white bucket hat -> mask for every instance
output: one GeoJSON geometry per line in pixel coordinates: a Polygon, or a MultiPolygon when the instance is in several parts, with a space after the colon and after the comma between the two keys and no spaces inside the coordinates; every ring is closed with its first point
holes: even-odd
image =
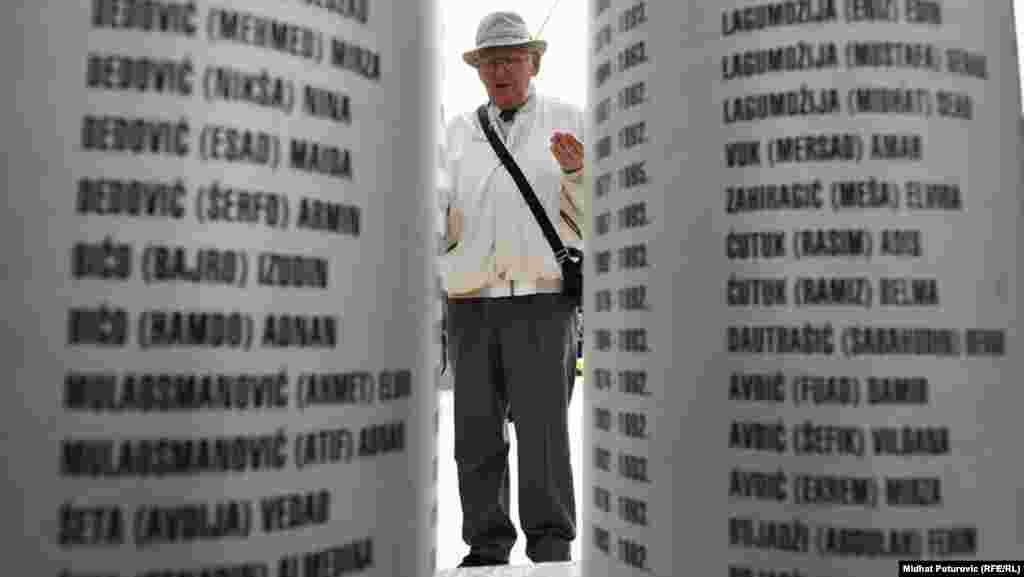
{"type": "Polygon", "coordinates": [[[464,61],[471,66],[478,67],[481,51],[487,48],[520,46],[526,48],[539,55],[543,54],[547,48],[547,41],[532,38],[522,17],[515,12],[497,12],[484,17],[479,24],[476,36],[476,48],[463,54],[464,61]]]}

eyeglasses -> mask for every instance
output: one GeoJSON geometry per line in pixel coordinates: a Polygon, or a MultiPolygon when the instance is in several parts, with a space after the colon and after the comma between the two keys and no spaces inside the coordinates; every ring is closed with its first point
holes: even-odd
{"type": "Polygon", "coordinates": [[[480,68],[490,71],[495,71],[500,67],[508,70],[515,66],[521,65],[526,62],[529,58],[528,56],[521,56],[517,57],[497,57],[481,58],[479,62],[480,68]]]}

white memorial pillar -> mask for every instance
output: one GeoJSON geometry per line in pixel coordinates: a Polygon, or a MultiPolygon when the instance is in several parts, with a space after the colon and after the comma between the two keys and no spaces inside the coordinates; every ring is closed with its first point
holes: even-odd
{"type": "Polygon", "coordinates": [[[3,128],[7,209],[0,218],[4,288],[2,345],[5,360],[3,530],[5,573],[46,576],[198,576],[311,577],[315,575],[420,576],[431,575],[435,392],[428,316],[433,294],[432,138],[436,119],[434,3],[358,0],[348,2],[47,0],[7,3],[2,10],[3,128]]]}
{"type": "Polygon", "coordinates": [[[592,577],[715,575],[836,577],[896,574],[898,559],[1012,559],[1024,551],[1021,523],[1021,342],[1019,333],[1020,167],[1020,136],[1009,121],[1021,115],[1012,8],[1010,1],[942,0],[862,1],[592,0],[589,154],[593,175],[586,304],[588,357],[583,574],[592,577]]]}

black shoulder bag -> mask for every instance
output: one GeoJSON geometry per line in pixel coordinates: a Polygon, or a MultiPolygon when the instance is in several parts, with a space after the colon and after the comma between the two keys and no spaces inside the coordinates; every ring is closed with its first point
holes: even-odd
{"type": "Polygon", "coordinates": [[[495,132],[488,118],[486,105],[481,105],[477,110],[479,121],[492,147],[520,190],[524,199],[531,210],[553,252],[555,257],[561,268],[563,284],[562,293],[566,296],[577,306],[582,305],[583,277],[583,253],[579,249],[565,246],[525,176],[512,156],[495,132]]]}

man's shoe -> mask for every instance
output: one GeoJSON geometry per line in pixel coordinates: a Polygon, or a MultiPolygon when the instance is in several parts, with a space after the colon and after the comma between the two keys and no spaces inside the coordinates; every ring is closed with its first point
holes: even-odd
{"type": "Polygon", "coordinates": [[[487,558],[475,553],[469,553],[458,566],[458,568],[505,565],[508,565],[508,560],[503,561],[487,558]]]}

